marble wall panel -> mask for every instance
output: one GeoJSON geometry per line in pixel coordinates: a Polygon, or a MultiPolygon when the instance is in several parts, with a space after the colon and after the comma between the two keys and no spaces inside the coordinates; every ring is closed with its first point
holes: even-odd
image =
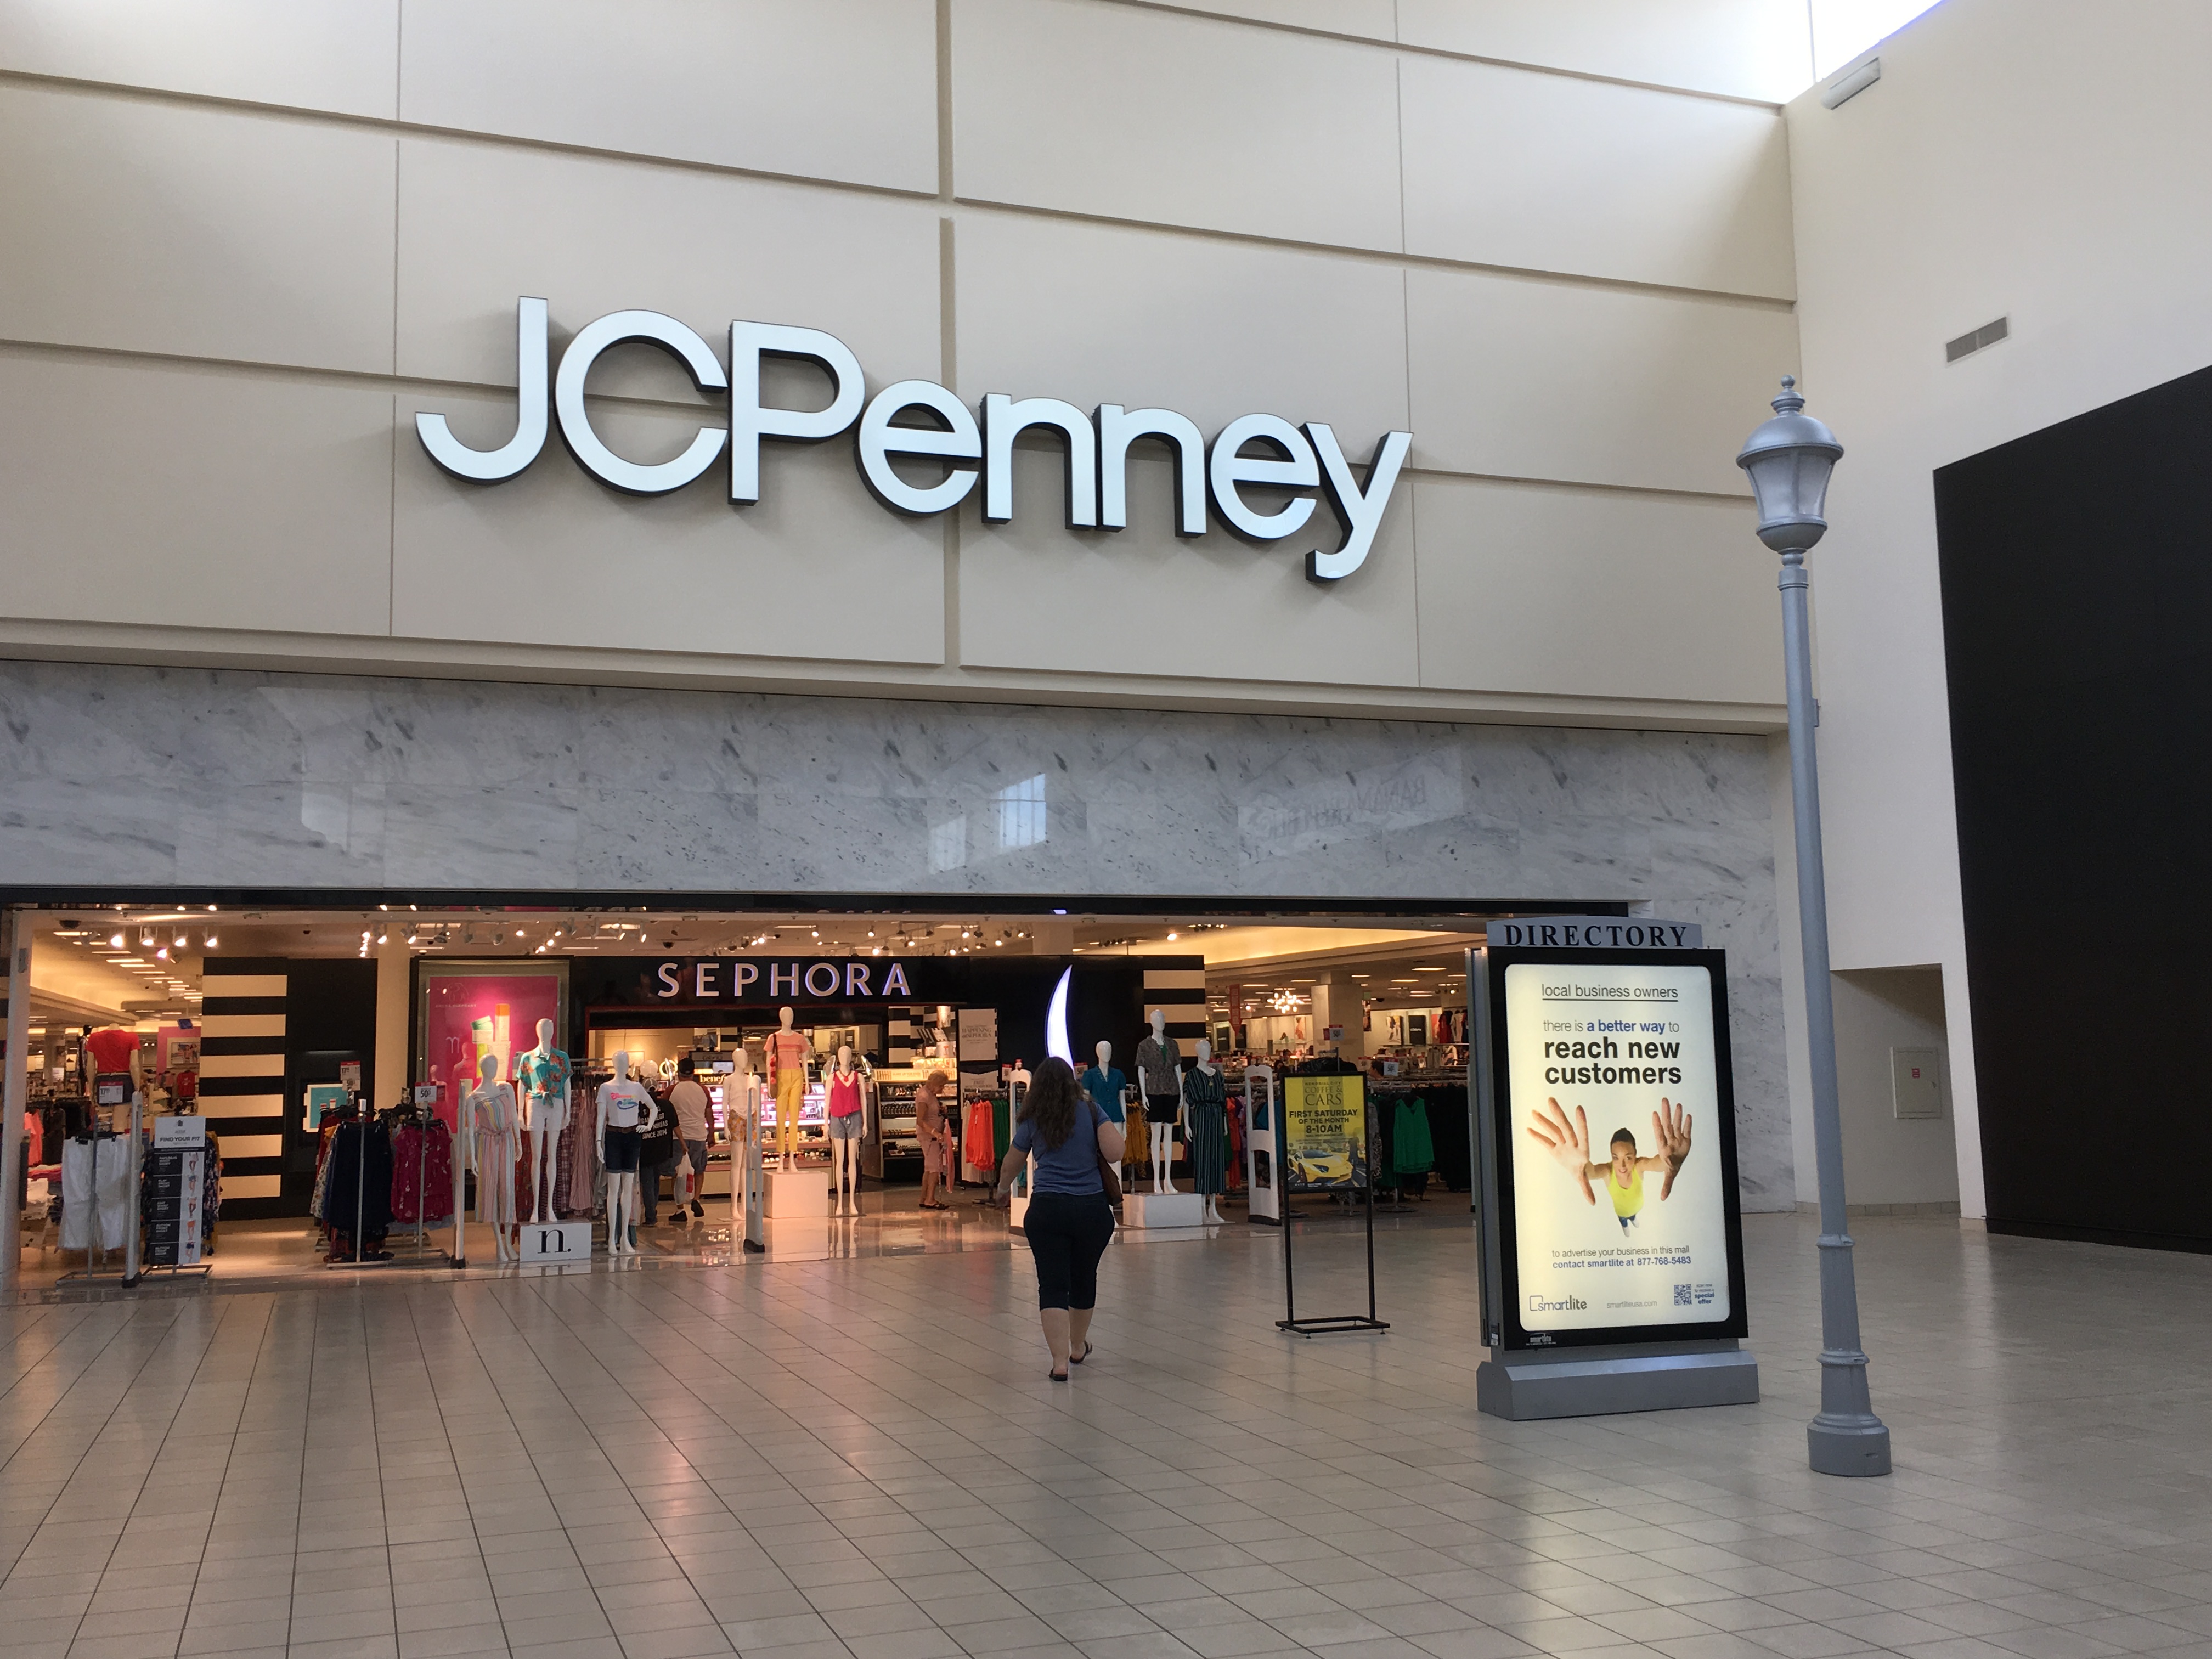
{"type": "Polygon", "coordinates": [[[773,892],[960,897],[1031,896],[1403,900],[1410,909],[1476,900],[1647,901],[1659,915],[1698,921],[1730,957],[1746,1202],[1757,1208],[1793,1204],[1765,738],[1747,737],[470,683],[0,662],[0,888],[78,897],[111,888],[327,888],[415,899],[489,889],[562,897],[773,892]],[[1042,775],[1048,810],[1043,842],[1003,845],[999,792],[1042,775]]]}

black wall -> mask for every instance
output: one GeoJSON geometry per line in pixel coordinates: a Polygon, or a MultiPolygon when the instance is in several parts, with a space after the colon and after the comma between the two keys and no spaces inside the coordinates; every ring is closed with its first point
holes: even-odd
{"type": "Polygon", "coordinates": [[[2206,369],[1937,471],[1936,486],[1966,945],[1990,1226],[1994,1230],[2212,1251],[2212,1216],[2198,1146],[2211,1097],[2212,957],[2207,947],[2207,857],[2212,841],[2212,370],[2206,369]]]}
{"type": "Polygon", "coordinates": [[[319,1134],[302,1129],[301,1103],[309,1083],[337,1083],[343,1062],[357,1060],[362,1066],[362,1091],[373,1110],[392,1104],[399,1087],[396,1080],[388,1099],[374,1072],[377,963],[368,960],[295,958],[283,966],[288,977],[285,1156],[281,1205],[269,1212],[294,1216],[307,1214],[312,1192],[319,1134]]]}

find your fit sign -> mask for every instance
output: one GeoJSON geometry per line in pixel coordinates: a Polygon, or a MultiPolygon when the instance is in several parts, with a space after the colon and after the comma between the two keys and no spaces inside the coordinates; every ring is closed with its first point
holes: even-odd
{"type": "Polygon", "coordinates": [[[518,417],[514,438],[496,450],[475,450],[455,439],[442,412],[417,413],[417,434],[433,461],[457,478],[489,485],[517,476],[538,458],[553,422],[574,459],[608,487],[639,495],[663,495],[692,483],[727,452],[729,500],[740,507],[761,499],[761,441],[822,442],[851,432],[864,483],[887,508],[920,517],[955,508],[981,485],[983,520],[1005,524],[1014,516],[1013,451],[1018,436],[1034,428],[1054,434],[1066,444],[1064,522],[1073,531],[1116,532],[1127,526],[1127,465],[1130,447],[1141,440],[1164,444],[1175,464],[1173,530],[1182,538],[1206,534],[1210,516],[1244,539],[1267,544],[1300,535],[1324,501],[1336,523],[1335,547],[1307,551],[1307,577],[1328,585],[1359,569],[1373,545],[1412,441],[1407,431],[1383,434],[1364,469],[1352,467],[1330,425],[1254,412],[1229,422],[1208,444],[1194,422],[1173,410],[1102,404],[1088,414],[1062,399],[988,394],[975,411],[940,385],[916,379],[894,382],[868,398],[861,365],[842,340],[816,329],[744,321],[730,324],[727,374],[702,335],[665,314],[630,309],[605,315],[574,334],[551,377],[547,301],[526,296],[518,300],[518,417]],[[659,464],[637,464],[616,454],[594,432],[585,402],[586,382],[597,359],[613,346],[648,343],[674,356],[702,391],[726,394],[728,427],[702,426],[682,454],[659,464]],[[811,363],[827,374],[833,395],[820,410],[792,410],[763,404],[760,372],[765,357],[811,363]],[[945,468],[940,480],[915,484],[893,468],[896,458],[945,468]]]}

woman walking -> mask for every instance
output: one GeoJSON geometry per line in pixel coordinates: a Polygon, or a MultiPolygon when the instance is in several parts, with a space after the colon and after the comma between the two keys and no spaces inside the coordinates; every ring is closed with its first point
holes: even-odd
{"type": "Polygon", "coordinates": [[[1036,1166],[1024,1224],[1037,1272],[1042,1328],[1052,1357],[1051,1380],[1067,1381],[1070,1365],[1082,1364],[1092,1349],[1087,1335],[1096,1303],[1097,1266],[1115,1225],[1102,1176],[1102,1165],[1118,1165],[1123,1155],[1123,1131],[1079,1090],[1072,1067],[1054,1057],[1036,1066],[999,1176],[995,1198],[1002,1202],[1033,1152],[1036,1166]]]}

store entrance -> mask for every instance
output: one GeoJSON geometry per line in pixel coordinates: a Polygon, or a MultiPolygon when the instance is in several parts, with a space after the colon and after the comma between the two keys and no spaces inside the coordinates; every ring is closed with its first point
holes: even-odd
{"type": "Polygon", "coordinates": [[[31,909],[33,1024],[21,1078],[31,1130],[18,1184],[29,1274],[82,1269],[55,1146],[94,1123],[127,1133],[130,1115],[94,1102],[88,1033],[137,1050],[141,1133],[165,1115],[201,1119],[214,1167],[204,1255],[219,1275],[311,1272],[332,1259],[351,1267],[498,1268],[530,1222],[574,1226],[605,1246],[606,1170],[599,1138],[600,1092],[621,1065],[652,1098],[640,1186],[647,1243],[668,1253],[730,1245],[748,1102],[757,1095],[766,1170],[828,1163],[840,1051],[860,1079],[856,1157],[861,1216],[871,1227],[915,1224],[926,1153],[915,1095],[938,1073],[945,1130],[942,1192],[966,1222],[1006,1229],[1003,1213],[983,1209],[1029,1072],[1049,1054],[1067,1057],[1118,1116],[1148,1109],[1162,1133],[1132,1134],[1128,1182],[1189,1189],[1200,1174],[1171,1093],[1162,1120],[1156,1078],[1139,1084],[1139,1052],[1158,1028],[1176,1087],[1203,1050],[1231,1101],[1225,1143],[1204,1164],[1232,1221],[1253,1173],[1245,1149],[1255,1082],[1316,1066],[1361,1072],[1376,1109],[1382,1185],[1409,1206],[1469,1189],[1463,962],[1486,916],[996,912],[890,908],[783,914],[382,903],[351,910],[54,904],[31,909]]]}

